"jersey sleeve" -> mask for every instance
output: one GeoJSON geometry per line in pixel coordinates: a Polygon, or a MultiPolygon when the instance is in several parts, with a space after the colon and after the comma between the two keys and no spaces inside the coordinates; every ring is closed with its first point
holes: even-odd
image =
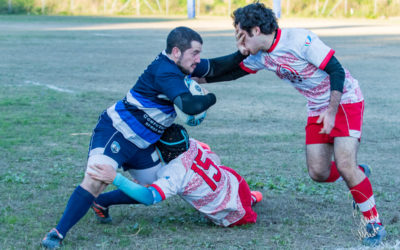
{"type": "Polygon", "coordinates": [[[207,75],[210,69],[210,63],[208,59],[201,59],[199,65],[198,63],[193,73],[192,72],[192,76],[201,78],[207,75]]]}
{"type": "Polygon", "coordinates": [[[113,182],[113,184],[117,187],[123,192],[129,196],[133,199],[143,204],[148,205],[154,204],[155,196],[156,198],[156,193],[152,192],[153,191],[132,181],[118,173],[115,178],[113,182]]]}
{"type": "Polygon", "coordinates": [[[184,177],[186,172],[184,168],[181,163],[181,160],[178,158],[165,165],[157,174],[158,178],[151,186],[159,192],[161,196],[162,200],[163,200],[178,194],[180,191],[184,177]]]}
{"type": "Polygon", "coordinates": [[[321,41],[317,35],[310,31],[309,32],[306,37],[302,51],[302,55],[306,60],[322,70],[324,69],[331,58],[334,55],[335,51],[321,41]]]}
{"type": "Polygon", "coordinates": [[[155,80],[156,83],[159,88],[159,90],[162,94],[166,95],[171,102],[178,96],[184,93],[190,93],[190,92],[186,85],[184,81],[184,76],[183,74],[181,75],[174,72],[169,72],[165,71],[156,75],[155,80]]]}
{"type": "Polygon", "coordinates": [[[262,50],[255,55],[251,55],[249,56],[240,63],[240,67],[245,71],[248,73],[253,74],[257,73],[257,72],[265,67],[263,63],[262,50]]]}

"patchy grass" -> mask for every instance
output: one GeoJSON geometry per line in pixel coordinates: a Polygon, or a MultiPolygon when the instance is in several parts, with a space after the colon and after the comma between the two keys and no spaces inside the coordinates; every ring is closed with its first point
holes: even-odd
{"type": "MultiPolygon", "coordinates": [[[[141,205],[117,206],[111,208],[113,225],[98,224],[92,213],[88,213],[69,233],[65,241],[65,249],[131,249],[135,248],[148,249],[170,248],[177,249],[266,249],[319,249],[350,248],[357,249],[361,246],[356,234],[360,217],[352,215],[351,201],[345,183],[321,184],[311,181],[306,170],[304,149],[305,101],[298,93],[265,71],[231,83],[222,83],[205,86],[218,96],[218,102],[208,113],[208,117],[200,127],[188,128],[191,136],[208,143],[221,157],[225,165],[232,167],[247,179],[251,188],[261,190],[265,198],[255,209],[259,216],[256,225],[232,228],[221,228],[214,225],[180,199],[175,198],[149,208],[141,205]]],[[[163,48],[168,29],[89,30],[75,31],[31,29],[4,29],[0,38],[0,148],[0,249],[37,249],[44,234],[56,225],[73,190],[82,180],[91,132],[101,111],[123,96],[134,83],[136,78],[163,48]]],[[[384,38],[375,36],[357,37],[321,37],[325,42],[337,50],[337,56],[360,82],[366,99],[366,107],[363,137],[358,160],[373,167],[371,178],[379,211],[388,231],[385,247],[389,249],[398,247],[400,234],[399,180],[398,175],[399,142],[398,127],[400,120],[399,88],[396,71],[391,68],[399,63],[399,36],[393,35],[384,38]],[[370,51],[371,44],[381,44],[370,51]],[[387,60],[385,56],[392,56],[394,60],[387,60]]],[[[204,36],[204,57],[226,54],[234,50],[233,37],[204,36]]],[[[34,17],[14,17],[5,19],[9,24],[20,26],[44,23],[45,27],[56,26],[58,19],[41,17],[38,22],[34,17]]],[[[62,27],[79,24],[81,18],[62,17],[62,27]]],[[[90,25],[92,20],[86,17],[84,25],[90,25]]]]}

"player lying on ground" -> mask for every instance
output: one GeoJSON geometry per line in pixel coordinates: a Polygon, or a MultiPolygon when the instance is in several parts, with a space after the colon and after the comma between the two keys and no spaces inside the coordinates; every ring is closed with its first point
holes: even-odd
{"type": "MultiPolygon", "coordinates": [[[[189,137],[184,127],[174,124],[165,130],[164,134],[156,145],[163,161],[168,164],[162,167],[157,173],[158,179],[148,187],[137,184],[118,173],[111,165],[91,165],[92,171],[88,173],[92,178],[107,183],[112,183],[133,199],[146,205],[151,205],[173,196],[178,195],[216,224],[222,226],[234,226],[256,222],[257,215],[252,209],[252,205],[262,200],[262,194],[257,191],[251,191],[246,181],[232,169],[221,165],[219,158],[208,146],[189,137]]],[[[100,208],[104,213],[105,208],[100,208]]],[[[108,202],[107,206],[113,205],[108,202]]]]}
{"type": "Polygon", "coordinates": [[[357,152],[361,135],[364,106],[364,99],[357,80],[352,77],[349,71],[344,69],[334,55],[335,51],[322,42],[317,35],[308,30],[293,28],[280,29],[274,14],[271,9],[267,8],[261,3],[254,3],[238,9],[233,12],[234,23],[237,35],[237,45],[243,54],[251,54],[239,64],[235,65],[228,74],[214,77],[206,77],[206,82],[226,81],[236,79],[245,75],[264,69],[275,72],[277,76],[298,90],[308,100],[308,119],[306,127],[306,155],[309,174],[312,179],[319,182],[333,182],[342,177],[346,183],[367,224],[367,232],[371,234],[363,239],[363,244],[371,246],[379,245],[387,234],[382,225],[376,207],[372,187],[368,177],[370,170],[368,166],[362,165],[357,165],[357,152]]]}
{"type": "MultiPolygon", "coordinates": [[[[239,52],[223,57],[211,59],[200,59],[203,41],[200,35],[192,29],[185,27],[177,27],[170,32],[167,38],[165,51],[159,54],[138,79],[135,85],[131,88],[123,99],[117,102],[102,113],[93,132],[90,144],[87,165],[87,172],[89,166],[95,164],[106,164],[111,165],[115,168],[122,167],[130,172],[142,184],[152,183],[156,178],[156,172],[161,166],[154,144],[161,136],[166,128],[172,124],[176,115],[174,108],[174,104],[185,113],[192,115],[201,113],[217,102],[214,94],[210,93],[203,96],[193,96],[185,84],[185,78],[190,75],[201,77],[223,74],[225,69],[229,69],[231,64],[238,64],[244,57],[239,52]]],[[[85,215],[95,199],[106,187],[105,183],[93,179],[86,173],[82,182],[72,193],[62,216],[56,227],[46,234],[42,242],[43,247],[56,248],[60,246],[68,231],[85,215]]],[[[120,197],[112,196],[123,203],[127,196],[120,192],[120,197]]]]}

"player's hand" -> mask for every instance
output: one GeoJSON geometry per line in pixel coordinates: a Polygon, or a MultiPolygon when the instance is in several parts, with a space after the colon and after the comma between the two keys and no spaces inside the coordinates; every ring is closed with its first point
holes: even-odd
{"type": "Polygon", "coordinates": [[[241,54],[247,56],[245,55],[249,55],[249,51],[245,48],[245,35],[243,31],[239,31],[238,27],[236,27],[235,31],[236,45],[241,54]]]}
{"type": "Polygon", "coordinates": [[[113,166],[104,164],[93,164],[95,165],[90,165],[89,168],[93,171],[89,171],[88,174],[90,177],[96,180],[101,181],[107,184],[111,184],[115,178],[117,173],[113,166]]]}
{"type": "Polygon", "coordinates": [[[207,83],[206,79],[205,78],[191,77],[191,79],[192,79],[198,83],[201,84],[207,83]]]}
{"type": "Polygon", "coordinates": [[[322,134],[330,134],[335,124],[335,118],[336,114],[327,110],[320,115],[317,121],[317,122],[319,125],[322,121],[323,123],[323,127],[319,133],[322,134]]]}
{"type": "Polygon", "coordinates": [[[202,88],[204,95],[208,95],[206,94],[210,93],[206,88],[202,87],[202,88]]]}

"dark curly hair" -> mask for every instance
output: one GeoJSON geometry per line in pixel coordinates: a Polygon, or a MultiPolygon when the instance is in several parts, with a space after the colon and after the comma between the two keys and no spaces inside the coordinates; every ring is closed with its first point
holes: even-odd
{"type": "Polygon", "coordinates": [[[232,17],[234,20],[234,27],[239,24],[241,29],[242,29],[249,33],[250,37],[252,35],[251,29],[257,26],[260,28],[261,32],[267,35],[271,34],[279,28],[276,17],[273,11],[269,8],[265,7],[265,4],[257,2],[235,10],[232,15],[232,17]]]}
{"type": "Polygon", "coordinates": [[[201,44],[203,44],[203,41],[200,35],[195,31],[187,27],[181,26],[172,30],[169,34],[167,38],[166,45],[166,53],[170,54],[172,51],[173,47],[175,47],[179,48],[182,53],[187,50],[191,48],[191,43],[192,41],[196,41],[200,43],[201,44]]]}

